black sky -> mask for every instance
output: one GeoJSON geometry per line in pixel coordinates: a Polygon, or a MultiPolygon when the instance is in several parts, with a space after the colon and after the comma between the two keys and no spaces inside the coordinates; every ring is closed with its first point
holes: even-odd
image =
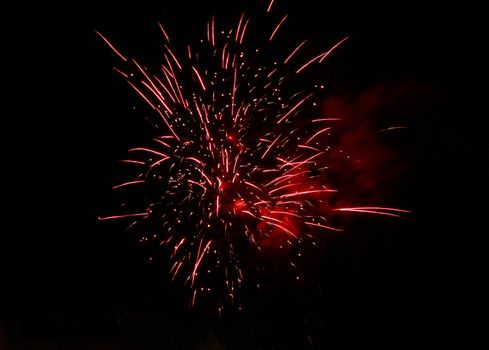
{"type": "Polygon", "coordinates": [[[249,303],[247,311],[221,321],[204,307],[190,312],[179,287],[167,285],[157,269],[147,264],[134,239],[125,230],[125,223],[105,224],[96,219],[111,210],[112,187],[121,173],[116,161],[152,131],[145,120],[149,111],[112,69],[118,60],[93,31],[103,32],[126,53],[151,64],[158,64],[160,37],[157,22],[163,23],[182,45],[203,35],[209,15],[234,23],[243,9],[256,14],[267,4],[253,1],[228,4],[216,1],[188,2],[159,1],[110,4],[91,1],[58,4],[17,2],[4,9],[3,35],[2,170],[3,199],[1,241],[3,258],[0,317],[7,336],[7,349],[208,349],[316,349],[373,346],[398,349],[403,345],[439,347],[457,343],[461,348],[483,348],[482,330],[487,326],[487,225],[487,134],[485,109],[478,108],[482,97],[482,50],[487,44],[479,9],[469,2],[385,1],[276,1],[277,13],[290,13],[291,37],[306,38],[321,48],[349,34],[350,39],[325,67],[331,96],[340,96],[353,103],[374,87],[383,88],[378,113],[406,122],[411,128],[390,144],[407,164],[390,199],[414,210],[410,217],[389,223],[365,219],[351,225],[363,233],[329,241],[314,271],[325,290],[319,295],[315,289],[290,290],[280,282],[249,303]]]}

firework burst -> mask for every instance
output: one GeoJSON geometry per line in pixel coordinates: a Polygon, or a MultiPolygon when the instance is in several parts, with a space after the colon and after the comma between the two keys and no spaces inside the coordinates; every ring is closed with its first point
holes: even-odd
{"type": "MultiPolygon", "coordinates": [[[[404,210],[375,206],[339,206],[342,191],[332,184],[330,161],[332,148],[325,143],[337,119],[322,116],[317,104],[324,88],[320,83],[309,89],[291,89],[289,82],[323,61],[348,38],[343,38],[330,47],[309,57],[303,54],[307,40],[296,42],[284,56],[272,58],[247,40],[251,19],[243,13],[229,30],[219,30],[214,17],[207,22],[205,38],[195,47],[188,46],[184,54],[178,53],[165,29],[160,25],[164,40],[161,66],[152,72],[138,62],[123,55],[101,34],[97,33],[123,61],[123,68],[115,68],[154,112],[156,136],[147,146],[129,149],[130,158],[122,161],[136,168],[134,179],[114,186],[117,191],[136,190],[140,195],[139,210],[103,217],[102,220],[127,218],[133,220],[132,225],[140,228],[141,241],[151,241],[169,254],[171,279],[180,279],[192,290],[191,303],[201,296],[217,292],[228,302],[234,302],[245,280],[261,268],[257,263],[271,251],[281,249],[289,252],[292,246],[297,252],[306,240],[325,233],[342,231],[333,218],[344,212],[369,213],[398,217],[404,210]]],[[[264,37],[269,44],[277,39],[287,22],[287,15],[280,18],[264,37]]],[[[272,0],[265,10],[270,13],[273,5],[272,0]]]]}

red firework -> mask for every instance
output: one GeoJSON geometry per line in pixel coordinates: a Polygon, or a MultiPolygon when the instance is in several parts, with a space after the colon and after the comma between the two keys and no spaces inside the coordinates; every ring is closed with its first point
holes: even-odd
{"type": "MultiPolygon", "coordinates": [[[[165,41],[161,67],[152,73],[135,60],[126,58],[101,34],[96,32],[124,62],[128,68],[116,69],[152,109],[157,117],[156,128],[159,132],[150,145],[129,150],[130,158],[123,161],[137,168],[135,179],[113,187],[118,190],[137,188],[141,201],[140,210],[100,218],[101,220],[125,218],[134,218],[133,224],[141,227],[142,241],[151,241],[168,248],[172,279],[181,278],[192,290],[192,305],[198,295],[220,290],[226,300],[233,302],[245,279],[257,269],[256,262],[273,249],[297,247],[294,254],[300,254],[300,248],[305,240],[320,233],[342,231],[333,221],[335,216],[343,212],[368,213],[398,217],[405,210],[376,206],[339,206],[335,203],[343,203],[341,190],[335,187],[332,180],[331,158],[332,148],[325,143],[337,119],[321,115],[316,105],[324,86],[316,85],[314,89],[292,90],[288,84],[289,76],[296,78],[315,64],[322,63],[347,37],[312,57],[303,58],[300,54],[307,44],[307,40],[296,43],[284,56],[271,59],[245,40],[251,20],[243,12],[233,29],[218,31],[213,17],[207,24],[206,39],[195,49],[189,46],[183,58],[177,54],[166,31],[160,26],[165,41]]],[[[268,43],[276,40],[287,20],[285,14],[267,35],[268,43]]],[[[272,0],[265,12],[271,12],[272,0]]]]}

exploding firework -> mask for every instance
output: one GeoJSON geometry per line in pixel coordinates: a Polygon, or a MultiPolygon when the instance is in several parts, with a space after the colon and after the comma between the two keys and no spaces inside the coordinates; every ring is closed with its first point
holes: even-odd
{"type": "MultiPolygon", "coordinates": [[[[260,262],[276,249],[290,254],[290,264],[306,240],[313,239],[325,233],[343,231],[335,222],[335,217],[344,212],[364,213],[397,216],[406,211],[378,206],[344,206],[341,191],[334,182],[333,149],[326,141],[337,119],[322,115],[317,105],[324,88],[320,83],[310,88],[293,89],[289,82],[322,62],[348,38],[343,38],[328,48],[309,57],[303,53],[308,40],[298,41],[282,57],[273,57],[246,39],[252,21],[243,13],[229,30],[218,30],[215,19],[211,18],[207,24],[205,38],[195,47],[188,46],[184,55],[178,53],[165,29],[160,25],[164,43],[161,67],[153,73],[134,59],[125,58],[102,34],[96,32],[122,60],[124,68],[115,68],[154,112],[156,136],[146,146],[129,149],[130,158],[123,161],[136,169],[134,179],[114,186],[117,191],[132,190],[139,194],[139,209],[101,218],[102,220],[127,218],[133,221],[131,225],[140,228],[141,241],[152,242],[169,254],[171,279],[180,279],[190,288],[192,305],[200,296],[218,292],[226,302],[234,302],[245,280],[261,269],[260,262]]],[[[280,18],[265,37],[268,47],[276,40],[287,21],[286,15],[280,18]]],[[[273,0],[264,11],[271,12],[273,0]]]]}

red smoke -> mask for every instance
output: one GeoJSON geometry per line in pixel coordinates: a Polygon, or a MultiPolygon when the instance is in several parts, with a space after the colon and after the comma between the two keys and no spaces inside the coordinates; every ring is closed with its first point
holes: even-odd
{"type": "Polygon", "coordinates": [[[334,170],[333,178],[337,188],[342,191],[338,194],[338,202],[334,205],[374,203],[385,205],[394,204],[386,202],[394,198],[403,184],[402,180],[415,156],[415,150],[409,149],[409,138],[413,136],[426,113],[424,106],[429,97],[433,92],[430,88],[413,81],[401,81],[393,83],[376,85],[354,94],[333,95],[325,100],[322,107],[323,115],[329,118],[339,118],[332,130],[330,143],[332,147],[330,161],[334,170]]]}

